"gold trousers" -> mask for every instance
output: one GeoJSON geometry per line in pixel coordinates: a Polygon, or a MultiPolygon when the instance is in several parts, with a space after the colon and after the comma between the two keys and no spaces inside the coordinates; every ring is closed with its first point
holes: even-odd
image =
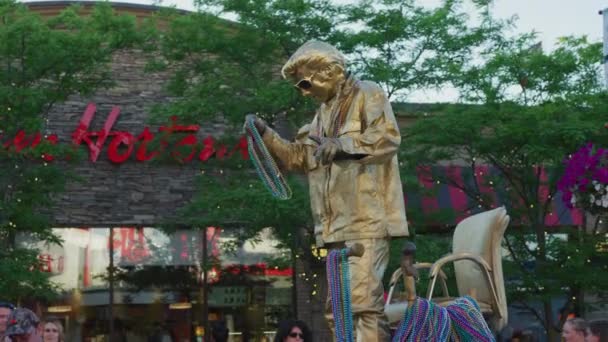
{"type": "MultiPolygon", "coordinates": [[[[387,267],[389,256],[389,239],[358,239],[344,242],[347,248],[356,242],[361,243],[366,248],[363,257],[350,257],[349,262],[353,323],[355,340],[359,342],[383,342],[390,341],[390,332],[387,318],[384,312],[384,291],[382,281],[383,275],[387,267]]],[[[332,331],[334,331],[334,324],[330,298],[328,294],[325,308],[326,312],[325,316],[332,331]]],[[[334,249],[334,246],[327,246],[334,249]]]]}

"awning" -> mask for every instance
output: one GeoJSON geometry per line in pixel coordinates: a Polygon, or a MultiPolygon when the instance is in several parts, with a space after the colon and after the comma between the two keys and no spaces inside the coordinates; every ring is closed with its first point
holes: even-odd
{"type": "MultiPolygon", "coordinates": [[[[450,165],[446,166],[420,167],[417,171],[418,182],[423,186],[424,190],[406,190],[405,199],[407,212],[410,217],[414,214],[422,214],[426,222],[430,225],[454,225],[469,216],[479,212],[504,205],[509,210],[511,206],[507,191],[494,186],[489,182],[502,176],[498,170],[489,166],[477,166],[474,173],[471,167],[467,167],[450,165]],[[479,190],[486,202],[485,207],[481,205],[464,192],[460,187],[471,188],[475,183],[476,179],[479,190]],[[453,185],[445,184],[446,178],[455,181],[453,185]]],[[[563,202],[561,192],[557,192],[551,199],[550,209],[544,220],[545,226],[566,226],[583,224],[583,212],[578,209],[569,209],[563,202]]],[[[540,185],[539,198],[547,198],[550,192],[546,185],[540,185]]],[[[511,214],[512,224],[522,224],[521,220],[511,214]]],[[[546,170],[541,170],[541,180],[547,180],[546,170]]]]}

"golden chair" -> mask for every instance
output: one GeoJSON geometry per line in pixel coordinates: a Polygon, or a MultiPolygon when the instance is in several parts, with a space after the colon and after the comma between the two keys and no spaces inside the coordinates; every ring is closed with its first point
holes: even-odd
{"type": "Polygon", "coordinates": [[[403,265],[393,273],[390,283],[390,287],[385,306],[385,312],[393,328],[402,319],[407,306],[416,296],[413,283],[419,269],[430,269],[429,273],[430,281],[427,294],[427,298],[442,306],[447,306],[456,298],[449,295],[446,281],[447,277],[441,268],[447,263],[454,262],[455,277],[459,296],[469,295],[475,298],[491,329],[498,333],[508,322],[507,305],[502,267],[501,242],[509,222],[509,217],[504,206],[471,216],[460,222],[454,231],[452,253],[447,255],[432,263],[414,263],[414,270],[410,269],[403,265]],[[396,286],[401,278],[405,283],[405,294],[400,297],[406,301],[393,302],[396,286]],[[443,293],[442,297],[433,298],[433,291],[438,279],[443,293]]]}

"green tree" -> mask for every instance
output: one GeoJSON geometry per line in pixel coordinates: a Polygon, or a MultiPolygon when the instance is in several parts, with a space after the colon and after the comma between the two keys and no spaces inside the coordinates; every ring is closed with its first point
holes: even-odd
{"type": "MultiPolygon", "coordinates": [[[[225,135],[239,134],[246,114],[257,113],[288,138],[303,122],[309,121],[316,106],[304,98],[279,76],[281,66],[301,44],[313,38],[333,43],[350,56],[352,70],[364,78],[380,82],[394,98],[415,89],[443,84],[453,69],[468,60],[476,47],[492,37],[502,24],[487,19],[476,26],[470,26],[462,15],[463,1],[446,1],[440,8],[429,10],[410,0],[401,5],[395,1],[368,9],[365,2],[355,6],[340,6],[331,1],[299,0],[199,0],[197,4],[206,12],[172,16],[166,31],[159,37],[159,50],[152,54],[150,67],[176,70],[167,90],[176,98],[172,103],[160,105],[155,109],[156,119],[163,120],[173,115],[186,122],[202,122],[203,127],[218,122],[229,125],[225,135]],[[365,57],[364,51],[379,52],[378,58],[365,57]],[[219,15],[229,15],[235,22],[220,19],[219,15]],[[348,27],[362,24],[363,28],[354,31],[348,27]],[[438,68],[449,63],[450,68],[438,68]]],[[[242,232],[242,240],[252,236],[263,227],[272,226],[285,247],[293,249],[292,257],[301,257],[307,271],[317,269],[319,257],[310,252],[312,224],[305,180],[297,177],[289,179],[295,197],[288,201],[275,201],[261,185],[249,163],[245,162],[208,167],[201,173],[198,194],[168,226],[175,224],[202,228],[212,224],[242,232]]],[[[484,15],[484,7],[478,0],[479,12],[484,15]]],[[[325,298],[310,298],[321,303],[325,298]]]]}
{"type": "Polygon", "coordinates": [[[178,99],[170,104],[160,106],[156,111],[163,121],[169,115],[175,115],[186,121],[213,121],[220,116],[239,131],[247,113],[258,113],[270,121],[278,114],[288,114],[290,119],[312,112],[312,107],[290,88],[279,77],[281,62],[285,61],[306,38],[327,36],[332,23],[323,13],[314,2],[301,2],[301,6],[291,2],[268,2],[268,7],[246,1],[202,1],[201,6],[221,6],[228,12],[237,12],[242,22],[232,23],[208,13],[194,13],[174,16],[160,41],[160,55],[150,64],[157,68],[174,68],[175,72],[168,86],[168,91],[178,99]],[[291,30],[297,26],[293,21],[299,14],[308,19],[299,24],[310,29],[291,30]],[[315,24],[306,24],[309,19],[315,24]],[[292,16],[289,20],[281,16],[292,16]]]}
{"type": "Polygon", "coordinates": [[[551,204],[557,192],[556,184],[563,170],[563,160],[587,141],[607,142],[608,132],[604,127],[607,118],[608,95],[601,84],[600,71],[601,49],[598,43],[590,43],[584,38],[562,38],[554,51],[546,53],[534,45],[534,35],[524,35],[513,38],[501,38],[488,47],[484,62],[463,67],[452,81],[461,92],[463,99],[473,105],[447,107],[439,114],[421,116],[415,124],[405,130],[402,158],[406,163],[403,172],[410,175],[416,167],[429,166],[448,161],[470,168],[470,174],[476,173],[476,166],[489,166],[494,170],[463,184],[449,175],[425,175],[435,181],[460,188],[478,208],[490,209],[494,201],[479,189],[489,187],[499,194],[512,219],[505,242],[510,255],[505,268],[509,302],[528,308],[544,326],[550,340],[554,340],[569,312],[582,313],[582,292],[602,291],[602,284],[607,282],[605,269],[606,255],[598,252],[594,246],[603,237],[586,235],[573,227],[560,229],[546,226],[545,217],[553,213],[551,204]],[[563,294],[567,288],[568,302],[559,322],[553,319],[551,299],[563,294]],[[568,233],[568,242],[556,238],[555,232],[568,233]],[[538,310],[529,304],[534,301],[542,302],[542,309],[538,310]]]}
{"type": "MultiPolygon", "coordinates": [[[[271,123],[277,121],[288,124],[279,127],[287,136],[303,123],[310,120],[314,105],[297,93],[289,83],[280,79],[280,67],[302,43],[310,39],[325,40],[337,45],[352,57],[352,68],[366,77],[385,85],[390,94],[399,94],[416,88],[444,83],[453,68],[438,68],[449,61],[454,65],[460,65],[469,60],[474,49],[495,36],[504,23],[492,21],[482,0],[474,2],[483,18],[477,26],[468,24],[463,12],[464,1],[447,1],[435,9],[427,9],[413,1],[400,2],[386,1],[375,7],[364,1],[356,5],[341,6],[329,1],[298,0],[288,1],[262,0],[201,0],[196,3],[208,12],[174,16],[160,40],[160,52],[152,61],[151,65],[157,68],[174,68],[175,74],[168,86],[170,93],[176,97],[175,102],[157,107],[156,113],[162,119],[174,114],[185,121],[210,121],[219,117],[229,124],[228,134],[240,132],[246,113],[257,113],[271,123]],[[230,15],[236,22],[220,19],[217,15],[230,15]],[[377,52],[378,57],[366,56],[364,51],[377,52]]],[[[213,190],[226,191],[226,186],[207,186],[204,191],[207,197],[216,198],[213,190]]],[[[236,192],[248,193],[250,179],[239,184],[232,184],[236,192]]],[[[232,222],[236,212],[220,212],[225,221],[232,222]]],[[[257,201],[246,208],[259,213],[267,208],[255,208],[262,203],[257,201]]],[[[252,176],[251,169],[245,168],[247,180],[252,176]]],[[[256,222],[245,220],[250,228],[256,222]]]]}
{"type": "MultiPolygon", "coordinates": [[[[160,53],[150,64],[157,68],[173,68],[175,72],[168,86],[169,92],[177,98],[175,102],[156,108],[157,119],[166,120],[167,116],[174,115],[185,122],[203,122],[203,127],[221,121],[227,129],[223,141],[242,134],[242,127],[246,113],[257,113],[271,123],[282,117],[282,133],[287,135],[314,111],[313,104],[302,97],[280,77],[280,67],[302,43],[313,38],[331,40],[336,26],[336,7],[327,1],[243,1],[203,0],[198,4],[208,11],[215,9],[238,17],[237,22],[229,22],[208,12],[174,16],[160,39],[160,53]]],[[[310,231],[312,227],[307,188],[301,178],[290,178],[294,196],[290,201],[280,201],[272,198],[256,176],[249,160],[237,162],[215,163],[199,175],[199,190],[193,201],[183,208],[177,220],[180,225],[203,228],[212,225],[238,232],[238,243],[254,237],[263,227],[273,227],[283,246],[312,261],[310,231]]],[[[293,254],[285,260],[272,260],[273,263],[292,263],[293,254]]]]}
{"type": "Polygon", "coordinates": [[[53,195],[62,190],[67,177],[65,159],[75,159],[79,155],[72,150],[55,146],[53,137],[45,135],[48,114],[56,103],[63,101],[71,94],[86,95],[101,87],[110,85],[107,65],[114,51],[131,45],[136,41],[135,18],[128,16],[116,16],[108,3],[96,6],[91,16],[81,16],[79,7],[70,7],[55,17],[44,19],[28,10],[26,6],[11,0],[0,0],[0,136],[3,146],[0,150],[0,261],[0,292],[5,299],[19,301],[25,298],[48,297],[53,295],[56,288],[39,269],[37,250],[16,244],[19,233],[30,233],[35,240],[47,243],[57,243],[59,239],[52,232],[48,216],[53,195]]]}
{"type": "Polygon", "coordinates": [[[365,0],[349,6],[345,6],[346,23],[357,23],[357,25],[344,25],[339,43],[342,49],[350,54],[353,64],[353,69],[363,77],[377,82],[382,85],[390,99],[406,100],[409,94],[420,89],[431,89],[443,85],[451,79],[452,70],[458,70],[471,61],[473,54],[489,40],[496,38],[509,23],[494,19],[489,10],[489,1],[474,1],[454,0],[442,1],[437,7],[425,7],[423,2],[412,0],[394,0],[372,1],[365,0]],[[464,9],[469,5],[468,14],[464,9]],[[473,22],[472,15],[477,22],[473,22]]]}

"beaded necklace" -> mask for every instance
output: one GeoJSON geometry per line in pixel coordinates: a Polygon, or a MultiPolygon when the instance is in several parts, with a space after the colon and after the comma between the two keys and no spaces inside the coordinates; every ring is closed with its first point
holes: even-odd
{"type": "Polygon", "coordinates": [[[247,118],[245,126],[247,135],[248,149],[250,157],[258,174],[266,188],[270,191],[273,196],[282,200],[286,200],[292,198],[292,192],[288,184],[284,178],[272,156],[270,154],[255,126],[253,118],[247,118]]]}
{"type": "Polygon", "coordinates": [[[348,249],[331,250],[327,256],[326,265],[328,282],[328,286],[334,321],[336,342],[353,342],[353,330],[352,309],[350,285],[350,277],[348,261],[348,249]]]}
{"type": "Polygon", "coordinates": [[[427,341],[435,341],[442,342],[446,341],[465,342],[495,342],[495,338],[485,321],[478,305],[471,297],[465,296],[458,298],[451,304],[444,308],[432,302],[425,299],[417,298],[411,307],[408,307],[404,314],[404,318],[400,323],[392,340],[394,342],[427,341]]]}
{"type": "Polygon", "coordinates": [[[452,322],[452,326],[453,334],[457,336],[459,341],[467,342],[471,341],[494,342],[495,339],[483,316],[477,303],[474,299],[468,296],[463,296],[455,300],[454,303],[447,307],[447,311],[452,322]]]}

